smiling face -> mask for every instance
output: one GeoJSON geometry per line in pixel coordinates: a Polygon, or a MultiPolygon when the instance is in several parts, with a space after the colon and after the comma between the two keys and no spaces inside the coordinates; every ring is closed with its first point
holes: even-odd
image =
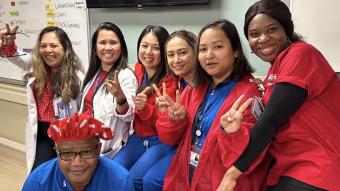
{"type": "Polygon", "coordinates": [[[96,52],[98,57],[101,61],[102,67],[105,71],[109,71],[114,64],[118,59],[120,56],[122,51],[120,41],[118,37],[115,32],[108,30],[103,30],[99,31],[97,38],[96,48],[96,52]]]}
{"type": "Polygon", "coordinates": [[[212,28],[208,28],[201,34],[199,42],[199,50],[198,57],[200,64],[205,71],[211,76],[213,80],[215,85],[216,85],[226,79],[233,71],[235,58],[237,57],[237,51],[234,51],[231,44],[229,39],[226,36],[223,30],[217,27],[212,28]]]}
{"type": "Polygon", "coordinates": [[[65,51],[58,37],[55,32],[46,32],[42,37],[40,42],[39,51],[41,56],[44,61],[52,70],[56,70],[57,69],[61,66],[62,60],[63,60],[65,51]]]}
{"type": "Polygon", "coordinates": [[[280,23],[271,17],[265,14],[258,14],[252,18],[249,24],[248,31],[248,37],[249,45],[253,52],[263,60],[272,63],[281,51],[285,49],[288,45],[287,37],[283,27],[280,24],[280,23]]]}
{"type": "Polygon", "coordinates": [[[76,141],[66,141],[56,144],[57,149],[58,161],[60,168],[62,172],[69,181],[73,188],[84,188],[88,185],[97,166],[100,150],[100,146],[96,147],[98,145],[98,141],[95,137],[91,139],[76,141]],[[97,152],[94,158],[86,159],[82,158],[78,153],[73,160],[67,161],[61,159],[59,154],[63,152],[73,152],[90,151],[94,149],[97,149],[97,152]]]}
{"type": "Polygon", "coordinates": [[[143,65],[147,70],[152,70],[156,71],[157,67],[160,63],[161,59],[160,48],[159,42],[156,36],[151,32],[150,32],[144,36],[141,41],[139,48],[138,55],[139,59],[143,65]]]}
{"type": "Polygon", "coordinates": [[[169,40],[166,47],[167,61],[170,68],[175,74],[175,75],[183,77],[185,80],[189,81],[192,79],[186,79],[186,77],[191,78],[189,77],[193,70],[194,55],[194,51],[192,47],[184,40],[182,38],[176,37],[170,40],[169,40]]]}

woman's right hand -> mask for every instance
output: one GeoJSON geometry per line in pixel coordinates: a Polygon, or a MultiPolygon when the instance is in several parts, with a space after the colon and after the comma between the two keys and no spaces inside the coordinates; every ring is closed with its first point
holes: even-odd
{"type": "Polygon", "coordinates": [[[142,110],[145,108],[145,104],[146,104],[149,93],[151,90],[151,88],[150,87],[146,87],[142,92],[137,94],[136,97],[133,98],[135,105],[135,107],[136,109],[141,111],[142,110]]]}
{"type": "Polygon", "coordinates": [[[5,27],[5,29],[0,32],[1,45],[11,45],[15,43],[16,35],[17,29],[18,31],[19,26],[15,26],[14,28],[10,29],[9,25],[6,22],[5,27]]]}
{"type": "Polygon", "coordinates": [[[155,104],[156,104],[158,108],[161,113],[166,110],[169,106],[168,101],[169,97],[166,92],[166,85],[164,82],[162,86],[163,93],[160,92],[160,91],[154,83],[152,86],[157,95],[157,97],[155,99],[155,104]]]}
{"type": "Polygon", "coordinates": [[[236,186],[236,182],[238,178],[238,177],[242,175],[242,172],[235,167],[236,166],[231,166],[227,171],[224,176],[216,191],[233,191],[235,186],[236,186]]]}

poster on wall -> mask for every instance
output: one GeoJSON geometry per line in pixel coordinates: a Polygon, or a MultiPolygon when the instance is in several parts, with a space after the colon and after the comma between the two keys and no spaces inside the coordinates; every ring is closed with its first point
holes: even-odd
{"type": "MultiPolygon", "coordinates": [[[[19,49],[21,49],[27,53],[31,53],[36,43],[37,38],[40,32],[44,27],[51,26],[61,27],[68,35],[72,43],[74,50],[81,60],[85,70],[87,70],[88,62],[88,17],[88,11],[86,7],[86,0],[80,0],[69,1],[62,0],[0,0],[0,27],[2,31],[7,23],[12,27],[19,26],[18,34],[16,36],[16,43],[19,49]]],[[[10,83],[21,84],[23,78],[24,72],[19,68],[10,63],[6,58],[0,58],[0,81],[10,83]]]]}

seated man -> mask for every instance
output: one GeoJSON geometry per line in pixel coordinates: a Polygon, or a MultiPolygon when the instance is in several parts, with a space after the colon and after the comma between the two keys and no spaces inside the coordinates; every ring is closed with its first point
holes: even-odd
{"type": "Polygon", "coordinates": [[[110,128],[105,127],[102,123],[88,115],[80,114],[75,113],[72,117],[52,122],[48,130],[48,135],[55,143],[57,158],[51,160],[44,163],[35,169],[27,178],[22,189],[24,191],[56,191],[54,190],[80,191],[84,190],[89,191],[96,191],[100,190],[104,191],[120,191],[125,189],[128,173],[128,171],[114,162],[100,156],[101,145],[99,138],[106,140],[113,139],[113,134],[110,128]]]}

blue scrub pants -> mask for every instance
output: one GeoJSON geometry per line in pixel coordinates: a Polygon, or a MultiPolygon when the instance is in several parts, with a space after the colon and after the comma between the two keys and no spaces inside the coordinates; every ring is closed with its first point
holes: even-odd
{"type": "Polygon", "coordinates": [[[143,181],[143,187],[145,191],[162,191],[163,186],[165,177],[168,169],[175,154],[177,150],[177,146],[171,150],[170,153],[169,153],[157,162],[145,175],[143,181]]]}
{"type": "MultiPolygon", "coordinates": [[[[163,181],[167,170],[170,163],[166,162],[172,159],[171,158],[164,161],[169,165],[157,163],[175,149],[175,147],[164,143],[160,142],[157,136],[143,137],[133,134],[129,138],[125,147],[120,150],[113,160],[118,163],[125,167],[130,172],[128,180],[127,190],[131,191],[136,190],[136,191],[143,190],[143,186],[144,178],[147,173],[147,177],[151,177],[155,174],[164,174],[163,177],[154,177],[154,180],[158,178],[163,180],[156,181],[162,183],[163,181]],[[163,165],[161,168],[152,168],[157,164],[157,166],[163,165]],[[153,172],[149,170],[154,169],[153,172]]],[[[153,182],[152,178],[145,182],[153,182]]],[[[145,189],[144,190],[152,191],[155,189],[145,189]]],[[[162,188],[162,184],[159,190],[163,189],[162,188]]]]}

